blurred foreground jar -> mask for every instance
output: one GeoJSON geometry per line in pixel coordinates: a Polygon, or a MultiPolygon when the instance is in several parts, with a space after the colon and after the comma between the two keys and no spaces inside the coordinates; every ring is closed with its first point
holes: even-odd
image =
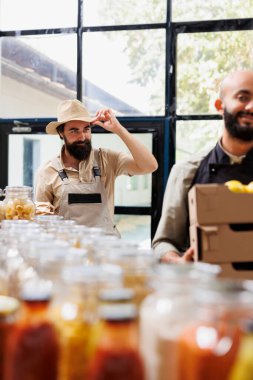
{"type": "Polygon", "coordinates": [[[6,186],[5,191],[5,198],[3,202],[4,208],[4,219],[11,220],[33,220],[35,213],[35,205],[32,199],[32,187],[24,186],[6,186]]]}
{"type": "Polygon", "coordinates": [[[48,316],[48,307],[50,300],[49,282],[38,281],[25,284],[21,296],[22,301],[20,313],[17,321],[11,330],[7,340],[5,358],[3,380],[57,380],[58,354],[58,338],[55,329],[48,316]]]}
{"type": "Polygon", "coordinates": [[[245,322],[243,330],[244,334],[241,340],[239,351],[229,377],[229,380],[253,380],[253,320],[245,322]]]}
{"type": "Polygon", "coordinates": [[[92,355],[97,334],[97,317],[98,293],[103,289],[122,286],[122,271],[120,267],[109,265],[91,265],[87,266],[71,265],[63,269],[62,276],[62,282],[51,306],[51,316],[58,330],[60,342],[59,375],[59,380],[81,380],[88,379],[87,374],[88,364],[92,355]]]}
{"type": "Polygon", "coordinates": [[[200,281],[207,281],[218,273],[218,267],[207,264],[201,265],[188,263],[184,265],[174,264],[159,264],[154,267],[152,285],[155,291],[144,299],[140,307],[140,345],[145,364],[146,380],[178,380],[178,338],[183,330],[190,322],[195,320],[195,304],[193,296],[193,292],[196,286],[199,286],[200,281]]]}
{"type": "Polygon", "coordinates": [[[253,297],[253,293],[244,290],[243,283],[230,280],[217,280],[207,286],[201,286],[196,290],[195,295],[198,306],[198,312],[196,321],[185,328],[178,340],[179,348],[179,356],[180,370],[178,380],[226,380],[236,359],[238,352],[242,335],[241,327],[241,321],[246,318],[250,318],[252,313],[253,297]]]}
{"type": "Polygon", "coordinates": [[[100,322],[94,354],[91,360],[88,379],[93,380],[144,380],[144,371],[143,362],[139,352],[138,343],[138,335],[137,312],[136,306],[132,304],[114,304],[101,306],[99,310],[99,316],[100,322]]]}
{"type": "Polygon", "coordinates": [[[104,245],[104,250],[100,247],[96,246],[96,249],[98,249],[97,256],[100,261],[118,265],[123,269],[123,283],[124,287],[133,289],[135,296],[133,301],[138,307],[141,302],[152,290],[150,286],[150,282],[152,275],[153,266],[155,261],[155,256],[151,249],[149,250],[139,249],[137,244],[119,240],[117,241],[107,241],[104,245]]]}
{"type": "Polygon", "coordinates": [[[0,379],[3,379],[3,369],[5,361],[6,347],[6,342],[16,320],[16,317],[17,311],[19,307],[19,302],[14,298],[6,296],[1,295],[0,298],[0,379]]]}

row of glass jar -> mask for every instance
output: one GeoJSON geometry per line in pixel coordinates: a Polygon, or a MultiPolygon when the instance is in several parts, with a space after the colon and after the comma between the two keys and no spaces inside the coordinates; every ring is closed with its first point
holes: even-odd
{"type": "MultiPolygon", "coordinates": [[[[232,373],[240,355],[240,347],[247,335],[245,331],[251,326],[253,301],[251,282],[225,281],[217,278],[219,267],[197,263],[186,265],[156,265],[152,251],[141,251],[137,245],[104,235],[102,231],[83,228],[79,244],[74,247],[69,241],[57,238],[58,227],[51,228],[54,218],[49,218],[47,224],[42,217],[43,222],[4,221],[0,234],[1,247],[0,252],[3,284],[2,293],[13,297],[16,312],[8,312],[2,303],[1,321],[8,321],[7,328],[2,329],[1,335],[6,337],[2,351],[3,379],[28,379],[28,373],[36,373],[31,379],[107,379],[183,380],[234,379],[232,373]],[[103,302],[111,303],[109,308],[101,308],[103,302]],[[51,372],[46,372],[45,363],[50,363],[51,372]],[[47,347],[53,347],[49,353],[42,350],[47,347]]],[[[63,226],[72,222],[58,220],[56,225],[63,226]]]]}
{"type": "Polygon", "coordinates": [[[157,379],[198,380],[211,379],[246,380],[252,377],[252,317],[252,284],[220,280],[204,282],[198,272],[194,280],[189,273],[196,270],[192,266],[182,275],[181,268],[173,268],[173,272],[164,274],[164,266],[156,269],[160,279],[156,282],[158,289],[144,299],[140,306],[138,318],[138,308],[131,302],[133,295],[129,289],[118,288],[115,283],[112,288],[102,281],[99,285],[94,279],[94,272],[89,281],[85,275],[72,270],[64,271],[68,279],[63,289],[51,299],[51,284],[46,281],[37,280],[24,284],[19,302],[11,297],[0,296],[1,314],[1,343],[0,347],[2,379],[6,380],[17,379],[45,379],[54,380],[79,379],[132,380],[157,379]],[[190,290],[194,283],[200,287],[195,293],[190,290]],[[179,276],[175,282],[171,280],[175,274],[179,276]],[[170,280],[160,288],[166,277],[170,280]],[[68,280],[74,274],[75,278],[68,284],[68,280]],[[79,281],[87,284],[81,287],[79,281]]]}

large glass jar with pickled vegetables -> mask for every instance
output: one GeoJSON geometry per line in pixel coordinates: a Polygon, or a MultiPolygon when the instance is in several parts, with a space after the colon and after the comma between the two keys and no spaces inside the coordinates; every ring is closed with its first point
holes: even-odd
{"type": "Polygon", "coordinates": [[[5,189],[5,198],[3,202],[4,206],[4,219],[11,220],[33,220],[35,213],[35,205],[32,198],[32,187],[26,186],[7,186],[5,189]]]}
{"type": "Polygon", "coordinates": [[[227,379],[236,360],[243,335],[241,327],[241,322],[246,319],[252,317],[253,293],[244,289],[243,283],[233,280],[217,280],[207,286],[201,286],[196,290],[195,295],[197,306],[197,315],[195,320],[188,324],[178,338],[178,356],[180,365],[179,367],[178,380],[222,380],[227,379]]]}

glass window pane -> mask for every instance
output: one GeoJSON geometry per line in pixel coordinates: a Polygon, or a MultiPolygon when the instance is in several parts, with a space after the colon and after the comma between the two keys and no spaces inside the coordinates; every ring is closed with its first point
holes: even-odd
{"type": "MultiPolygon", "coordinates": [[[[8,173],[8,185],[34,185],[34,176],[35,172],[39,166],[55,156],[59,154],[62,142],[58,136],[46,135],[23,135],[9,135],[9,155],[8,160],[9,164],[8,173]]],[[[151,185],[152,177],[150,173],[146,175],[136,176],[131,177],[125,176],[120,176],[116,179],[115,194],[115,205],[120,206],[151,206],[151,185]]],[[[128,152],[127,148],[119,138],[112,134],[94,134],[92,140],[94,148],[102,147],[119,151],[128,152]]],[[[152,149],[152,134],[134,134],[136,138],[146,145],[151,152],[152,149]]]]}
{"type": "Polygon", "coordinates": [[[203,121],[197,120],[189,120],[187,121],[177,121],[176,128],[176,161],[180,161],[185,160],[190,158],[194,155],[209,151],[216,143],[221,135],[222,130],[223,122],[222,120],[207,120],[203,121]]]}
{"type": "Polygon", "coordinates": [[[241,69],[251,69],[253,56],[253,31],[235,31],[231,32],[224,32],[204,33],[178,34],[177,67],[177,114],[212,114],[217,113],[214,107],[214,102],[218,95],[219,85],[220,81],[225,77],[227,73],[241,69]]]}
{"type": "Polygon", "coordinates": [[[0,30],[19,30],[38,29],[72,27],[77,26],[77,0],[45,0],[41,1],[31,0],[0,0],[0,30]]]}
{"type": "Polygon", "coordinates": [[[166,6],[167,0],[117,0],[85,0],[84,5],[84,26],[107,25],[115,25],[153,23],[166,22],[166,6]]]}
{"type": "Polygon", "coordinates": [[[190,0],[172,0],[172,21],[192,21],[223,19],[237,19],[244,18],[253,17],[253,0],[222,0],[224,1],[216,0],[190,0]]]}
{"type": "Polygon", "coordinates": [[[150,234],[151,224],[151,217],[147,215],[115,215],[115,222],[119,231],[121,235],[122,239],[129,241],[134,241],[139,243],[140,247],[145,248],[150,248],[151,244],[150,234]]]}
{"type": "Polygon", "coordinates": [[[1,104],[0,117],[5,118],[22,118],[55,117],[57,106],[60,100],[68,98],[76,98],[76,63],[77,59],[76,46],[76,35],[70,34],[64,34],[60,35],[48,35],[28,37],[8,37],[2,38],[1,53],[0,102],[1,104]]]}
{"type": "Polygon", "coordinates": [[[164,115],[165,111],[165,30],[141,30],[137,31],[125,31],[88,33],[84,34],[84,45],[83,70],[85,77],[85,82],[83,94],[85,98],[89,100],[88,108],[94,110],[102,106],[108,106],[116,110],[122,115],[136,116],[145,115],[164,115]]]}
{"type": "Polygon", "coordinates": [[[47,162],[51,158],[59,154],[62,142],[58,136],[46,135],[28,135],[21,134],[17,135],[9,135],[9,143],[8,166],[8,185],[12,186],[21,185],[34,186],[35,174],[36,171],[40,165],[47,162]],[[30,151],[27,152],[27,146],[29,142],[30,147],[30,151]]]}

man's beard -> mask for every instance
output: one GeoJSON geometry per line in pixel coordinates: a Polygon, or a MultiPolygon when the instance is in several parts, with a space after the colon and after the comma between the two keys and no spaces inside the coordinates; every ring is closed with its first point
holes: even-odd
{"type": "Polygon", "coordinates": [[[239,112],[235,115],[230,114],[225,108],[224,110],[224,117],[225,127],[231,136],[240,140],[248,142],[253,140],[253,124],[241,125],[238,122],[238,117],[242,116],[242,115],[247,113],[245,112],[239,112]]]}
{"type": "Polygon", "coordinates": [[[92,145],[90,140],[85,140],[81,142],[79,141],[80,142],[69,143],[66,138],[64,138],[65,146],[71,156],[80,161],[85,160],[89,157],[92,149],[92,145]]]}

